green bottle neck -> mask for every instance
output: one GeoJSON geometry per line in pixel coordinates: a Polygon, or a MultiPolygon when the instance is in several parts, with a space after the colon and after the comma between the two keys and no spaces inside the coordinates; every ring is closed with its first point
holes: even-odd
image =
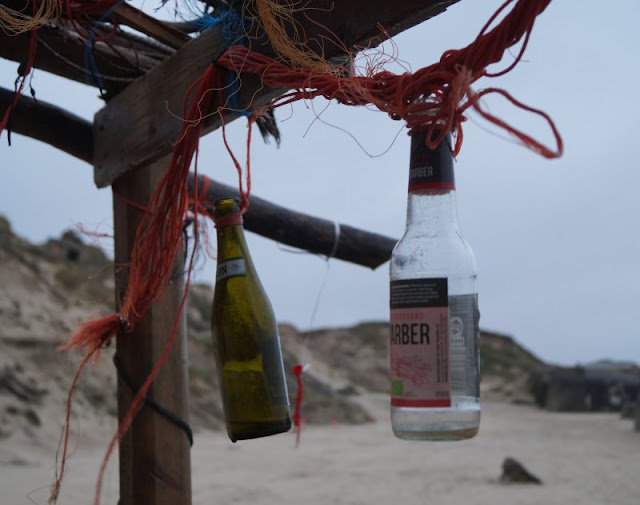
{"type": "Polygon", "coordinates": [[[242,257],[250,261],[250,256],[244,234],[243,226],[239,225],[230,225],[216,228],[218,248],[217,255],[218,262],[228,259],[242,257]]]}

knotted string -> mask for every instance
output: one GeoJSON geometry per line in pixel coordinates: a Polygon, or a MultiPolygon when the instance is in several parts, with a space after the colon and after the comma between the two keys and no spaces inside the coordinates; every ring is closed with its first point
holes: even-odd
{"type": "MultiPolygon", "coordinates": [[[[14,96],[12,101],[5,111],[0,122],[0,135],[9,125],[11,113],[16,106],[21,95],[27,79],[32,71],[35,60],[37,45],[37,33],[35,28],[31,28],[27,58],[23,65],[20,65],[18,72],[18,78],[16,79],[14,96]]],[[[37,15],[43,16],[38,21],[39,24],[45,18],[45,13],[39,10],[35,0],[32,4],[32,10],[35,19],[37,15]]],[[[10,145],[10,137],[9,142],[10,145]]]]}
{"type": "MultiPolygon", "coordinates": [[[[60,466],[49,502],[56,503],[66,464],[72,396],[81,372],[89,362],[97,360],[101,349],[110,343],[117,334],[126,335],[155,302],[164,295],[171,273],[173,261],[182,239],[183,218],[188,206],[187,179],[190,165],[197,148],[204,122],[202,118],[211,105],[215,87],[220,80],[216,69],[212,64],[205,73],[191,85],[185,97],[182,129],[168,169],[162,178],[153,194],[137,230],[132,254],[126,295],[119,312],[84,324],[62,349],[78,348],[85,352],[85,357],[81,363],[68,393],[67,408],[60,466]]],[[[180,305],[171,334],[163,351],[130,405],[108,447],[99,472],[94,503],[98,505],[100,501],[100,493],[106,464],[120,437],[126,432],[160,368],[168,356],[176,336],[180,318],[188,290],[191,269],[189,265],[184,296],[180,305]]]]}
{"type": "MultiPolygon", "coordinates": [[[[199,32],[220,25],[226,48],[235,45],[244,45],[246,38],[246,31],[244,25],[244,19],[236,9],[229,7],[222,3],[215,11],[215,17],[205,11],[197,18],[196,23],[199,32]]],[[[239,97],[239,92],[241,85],[240,76],[236,73],[231,71],[227,71],[224,80],[227,105],[226,109],[247,117],[251,116],[251,113],[240,106],[239,97]]]]}
{"type": "MultiPolygon", "coordinates": [[[[304,383],[303,378],[304,373],[311,368],[311,363],[297,364],[293,366],[292,371],[296,378],[297,387],[295,404],[294,405],[293,420],[294,430],[296,437],[295,446],[299,446],[304,419],[301,414],[303,395],[303,387],[304,383]]],[[[328,279],[330,267],[330,261],[335,255],[338,249],[340,243],[341,229],[340,224],[334,220],[334,239],[332,248],[329,254],[325,257],[326,263],[326,269],[324,277],[319,289],[311,315],[309,323],[309,332],[314,323],[322,295],[328,279]]],[[[303,342],[307,337],[306,333],[303,337],[303,342]]]]}
{"type": "Polygon", "coordinates": [[[257,74],[266,87],[292,90],[275,99],[267,106],[274,108],[283,106],[299,100],[309,100],[321,96],[329,100],[334,99],[345,105],[355,106],[372,105],[397,120],[403,119],[410,130],[427,130],[426,141],[430,148],[436,147],[448,131],[455,132],[454,155],[459,153],[463,139],[463,126],[468,109],[473,109],[484,118],[507,132],[525,146],[547,158],[558,158],[563,152],[562,139],[552,119],[543,111],[521,103],[504,90],[495,87],[474,91],[471,86],[482,77],[495,77],[503,75],[513,69],[521,60],[536,18],[549,4],[551,0],[518,0],[510,11],[494,29],[489,29],[497,15],[516,0],[507,0],[483,28],[474,41],[463,49],[445,51],[439,62],[412,73],[396,74],[373,65],[362,75],[337,75],[308,68],[292,67],[241,46],[232,46],[216,61],[220,65],[233,71],[257,74]],[[486,111],[481,104],[481,99],[491,94],[500,94],[518,108],[542,117],[550,127],[555,141],[555,147],[548,147],[522,131],[486,111]],[[488,73],[487,67],[500,61],[506,51],[524,38],[516,59],[505,69],[495,73],[488,73]]]}
{"type": "Polygon", "coordinates": [[[296,378],[297,390],[292,419],[293,421],[294,430],[296,437],[295,445],[299,448],[302,426],[301,410],[303,395],[303,391],[304,385],[302,376],[305,368],[300,364],[297,364],[292,367],[292,372],[296,378]]]}

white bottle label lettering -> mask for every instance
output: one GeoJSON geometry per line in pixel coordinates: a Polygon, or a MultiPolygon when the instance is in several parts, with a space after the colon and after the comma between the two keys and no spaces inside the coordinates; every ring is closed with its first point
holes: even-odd
{"type": "Polygon", "coordinates": [[[221,262],[217,267],[216,274],[216,280],[219,281],[223,279],[231,277],[238,276],[246,275],[246,270],[245,263],[243,258],[236,258],[221,262]]]}

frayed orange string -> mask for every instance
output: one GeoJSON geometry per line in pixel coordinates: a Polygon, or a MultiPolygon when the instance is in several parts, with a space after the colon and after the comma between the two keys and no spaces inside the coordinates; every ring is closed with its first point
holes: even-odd
{"type": "Polygon", "coordinates": [[[175,341],[180,323],[180,319],[188,296],[192,267],[196,248],[194,247],[190,256],[185,287],[175,319],[173,324],[172,331],[163,351],[142,385],[134,397],[129,408],[121,421],[117,431],[112,438],[108,446],[102,461],[97,479],[94,500],[94,505],[100,505],[101,491],[108,462],[115,449],[117,443],[129,428],[138,410],[142,405],[145,397],[158,373],[168,357],[175,341]]]}
{"type": "Polygon", "coordinates": [[[70,423],[73,395],[81,374],[88,363],[95,360],[100,351],[100,346],[98,346],[88,351],[78,367],[67,395],[65,421],[63,434],[61,443],[62,449],[61,463],[59,473],[56,466],[56,477],[50,495],[48,502],[50,504],[56,503],[60,490],[66,467],[66,462],[68,450],[68,443],[70,432],[70,423]]]}
{"type": "MultiPolygon", "coordinates": [[[[217,70],[211,65],[204,74],[192,84],[185,97],[183,127],[168,169],[160,181],[146,209],[137,231],[131,258],[127,291],[119,313],[108,316],[83,324],[63,349],[78,348],[84,351],[86,355],[74,380],[69,395],[60,469],[52,490],[50,502],[54,504],[59,493],[67,457],[68,431],[72,392],[80,372],[91,359],[97,358],[100,349],[110,343],[116,335],[130,331],[151,306],[163,296],[170,277],[174,258],[182,238],[183,216],[187,210],[189,201],[187,186],[188,173],[204,124],[202,119],[211,106],[212,92],[217,81],[217,70]]],[[[186,298],[183,298],[167,345],[132,402],[106,452],[99,475],[94,503],[99,504],[102,481],[107,462],[118,440],[128,429],[152,382],[168,355],[173,344],[186,298]]],[[[187,278],[187,287],[190,278],[191,261],[187,278]]]]}
{"type": "Polygon", "coordinates": [[[521,59],[536,18],[549,4],[551,0],[518,0],[510,11],[494,29],[488,30],[498,15],[516,0],[507,0],[470,45],[462,49],[444,52],[439,62],[412,73],[397,74],[376,68],[366,70],[365,75],[335,75],[306,68],[293,68],[241,46],[231,46],[216,63],[235,72],[246,72],[258,75],[266,87],[292,89],[274,100],[269,106],[276,108],[302,99],[312,99],[319,96],[345,104],[355,106],[371,104],[395,119],[404,119],[411,130],[427,130],[427,143],[434,149],[448,131],[456,132],[455,155],[459,153],[463,137],[462,124],[466,119],[464,112],[471,107],[488,121],[505,130],[529,148],[548,158],[557,158],[563,154],[562,140],[552,120],[546,113],[521,103],[504,90],[490,88],[476,92],[470,86],[480,78],[500,76],[514,68],[521,59]],[[549,125],[554,135],[555,147],[548,147],[511,125],[486,112],[480,105],[480,99],[492,93],[500,94],[517,107],[542,117],[549,125]],[[505,69],[496,73],[488,73],[486,69],[489,65],[499,62],[507,49],[524,38],[522,46],[514,61],[505,69]]]}
{"type": "Polygon", "coordinates": [[[85,353],[89,353],[104,346],[108,345],[116,335],[121,326],[128,324],[125,316],[118,314],[111,315],[96,319],[82,324],[76,333],[66,344],[60,347],[60,350],[67,350],[73,348],[79,349],[85,353]]]}
{"type": "MultiPolygon", "coordinates": [[[[246,173],[244,179],[242,166],[233,152],[227,140],[226,131],[226,122],[224,116],[223,108],[224,104],[223,99],[223,95],[221,92],[220,97],[220,105],[219,112],[221,123],[222,138],[226,149],[237,171],[239,184],[240,206],[240,212],[242,216],[247,211],[249,204],[249,200],[251,188],[250,171],[250,150],[252,126],[256,119],[256,115],[252,114],[249,118],[248,125],[246,164],[246,173]],[[243,178],[246,182],[246,190],[244,187],[243,178]]],[[[220,79],[219,83],[220,89],[223,89],[222,75],[220,73],[220,79]]]]}
{"type": "Polygon", "coordinates": [[[84,369],[89,362],[96,362],[99,357],[101,349],[111,341],[118,331],[123,323],[123,317],[118,314],[114,314],[85,323],[80,327],[78,331],[70,341],[59,349],[64,350],[76,347],[86,353],[75,374],[68,392],[66,406],[66,411],[63,435],[61,443],[62,451],[60,466],[60,471],[56,470],[56,476],[49,500],[50,504],[55,503],[57,499],[65,472],[68,450],[68,446],[70,431],[70,421],[73,395],[78,381],[84,369]]]}

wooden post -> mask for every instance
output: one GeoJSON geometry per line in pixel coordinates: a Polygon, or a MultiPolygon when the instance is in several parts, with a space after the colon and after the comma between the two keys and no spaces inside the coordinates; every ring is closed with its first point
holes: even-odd
{"type": "MultiPolygon", "coordinates": [[[[120,505],[191,505],[190,443],[184,430],[145,404],[138,412],[131,427],[120,441],[120,505]]],[[[136,389],[140,387],[162,352],[171,333],[179,304],[183,295],[183,252],[175,258],[171,280],[164,296],[136,325],[133,331],[117,338],[117,353],[120,365],[136,389]]],[[[159,161],[119,177],[113,184],[113,196],[117,304],[122,300],[127,284],[129,262],[137,228],[144,213],[124,200],[146,206],[168,162],[166,157],[159,161]]],[[[186,331],[186,320],[183,315],[171,354],[156,378],[148,394],[156,403],[188,422],[188,399],[186,331]]],[[[127,411],[135,393],[120,374],[118,385],[118,418],[122,418],[127,411]]]]}

